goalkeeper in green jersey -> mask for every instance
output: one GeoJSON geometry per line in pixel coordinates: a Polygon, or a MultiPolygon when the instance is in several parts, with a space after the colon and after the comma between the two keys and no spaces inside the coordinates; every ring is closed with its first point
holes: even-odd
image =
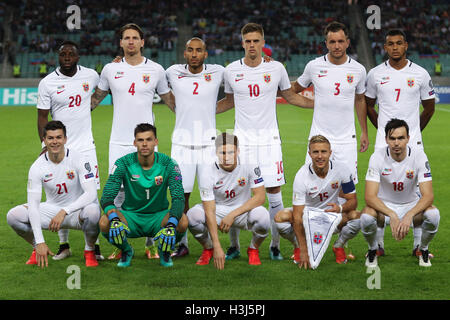
{"type": "Polygon", "coordinates": [[[101,205],[105,214],[101,217],[99,224],[102,234],[111,243],[122,251],[118,267],[129,267],[134,251],[128,242],[126,238],[152,237],[160,242],[158,248],[161,265],[168,267],[173,265],[170,255],[174,249],[175,243],[179,241],[185,233],[188,226],[187,217],[183,214],[184,204],[184,193],[180,170],[176,162],[168,156],[153,150],[158,143],[155,127],[147,123],[137,125],[134,134],[135,138],[134,142],[137,152],[126,155],[118,159],[115,163],[103,191],[101,199],[101,205]],[[114,205],[114,200],[123,183],[125,194],[125,198],[120,211],[114,205]],[[171,197],[171,208],[167,197],[167,188],[169,188],[171,197]]]}

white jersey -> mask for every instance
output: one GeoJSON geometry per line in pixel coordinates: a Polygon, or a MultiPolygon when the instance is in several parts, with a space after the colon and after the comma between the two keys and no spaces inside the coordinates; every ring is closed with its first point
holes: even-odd
{"type": "Polygon", "coordinates": [[[307,64],[303,73],[297,80],[300,86],[305,88],[313,84],[314,88],[314,106],[313,119],[309,137],[320,134],[328,138],[332,144],[345,143],[352,143],[356,141],[354,114],[355,104],[355,94],[363,94],[365,91],[366,69],[360,63],[349,57],[346,63],[339,65],[331,63],[326,54],[313,60],[307,64]]]}
{"type": "Polygon", "coordinates": [[[328,172],[325,178],[318,177],[313,168],[312,163],[303,165],[297,173],[294,180],[293,189],[293,204],[298,206],[302,205],[318,209],[329,209],[328,203],[332,203],[339,204],[338,198],[340,190],[342,190],[344,194],[355,193],[356,191],[352,175],[349,170],[347,165],[343,163],[330,160],[328,172]]]}
{"type": "MultiPolygon", "coordinates": [[[[65,149],[65,157],[60,163],[56,164],[49,160],[47,152],[43,154],[34,162],[29,171],[27,188],[28,200],[33,199],[40,199],[42,194],[42,188],[44,188],[47,203],[58,206],[69,214],[80,208],[79,205],[85,205],[83,196],[84,192],[82,184],[90,184],[90,190],[96,195],[95,173],[87,160],[79,153],[75,150],[71,149],[65,149]]],[[[37,225],[32,225],[36,243],[44,242],[39,222],[37,225]]],[[[30,210],[34,208],[34,203],[29,203],[30,210]]]]}
{"type": "Polygon", "coordinates": [[[191,73],[187,64],[177,64],[170,67],[166,70],[167,79],[175,97],[176,108],[175,110],[176,118],[175,127],[172,136],[172,143],[182,145],[193,145],[197,146],[206,145],[213,145],[216,135],[216,122],[215,118],[218,93],[223,80],[224,67],[214,64],[207,64],[203,65],[203,69],[200,73],[196,74],[191,73]]]}
{"type": "Polygon", "coordinates": [[[216,163],[210,165],[210,175],[208,180],[199,182],[200,195],[202,201],[210,201],[215,200],[216,205],[221,205],[229,207],[232,210],[241,206],[251,198],[251,189],[265,185],[259,167],[243,165],[239,163],[232,172],[225,171],[216,163]]]}
{"type": "Polygon", "coordinates": [[[416,192],[417,184],[423,182],[432,180],[429,162],[426,155],[422,149],[408,147],[406,158],[402,161],[398,162],[390,157],[389,147],[376,150],[370,157],[368,169],[366,176],[367,181],[379,182],[379,187],[378,196],[381,200],[396,204],[404,204],[419,200],[419,196],[416,192]]]}
{"type": "Polygon", "coordinates": [[[95,147],[92,131],[91,110],[91,96],[95,88],[99,82],[99,76],[95,70],[77,65],[77,71],[74,76],[68,77],[61,73],[60,68],[58,68],[40,81],[38,88],[38,96],[37,109],[49,110],[53,120],[59,120],[66,126],[67,132],[67,141],[66,145],[68,148],[75,149],[81,152],[94,149],[95,147]]]}
{"type": "Polygon", "coordinates": [[[109,63],[103,68],[98,86],[99,89],[105,91],[111,90],[114,108],[113,118],[110,143],[122,145],[133,145],[134,137],[134,130],[137,124],[144,123],[154,124],[153,113],[152,109],[155,92],[161,95],[169,92],[165,71],[162,66],[144,57],[141,64],[134,66],[127,63],[124,57],[120,63],[109,63]]]}
{"type": "Polygon", "coordinates": [[[406,66],[400,70],[395,69],[391,67],[388,61],[381,64],[369,71],[367,78],[366,91],[365,95],[370,98],[377,99],[378,107],[378,127],[375,148],[382,148],[387,146],[385,139],[385,133],[384,129],[388,121],[393,118],[397,118],[405,120],[408,124],[409,128],[410,140],[409,144],[412,146],[422,146],[422,137],[420,127],[420,108],[421,100],[435,99],[434,89],[431,78],[427,71],[423,68],[408,60],[406,66]]]}
{"type": "Polygon", "coordinates": [[[290,88],[291,86],[287,71],[281,63],[276,61],[264,62],[255,67],[249,67],[244,63],[244,59],[240,59],[228,65],[225,69],[225,74],[224,78],[225,86],[225,93],[230,94],[234,94],[235,112],[235,125],[234,132],[238,137],[241,145],[262,145],[281,144],[281,140],[278,127],[276,108],[276,100],[278,88],[282,91],[290,88]]]}

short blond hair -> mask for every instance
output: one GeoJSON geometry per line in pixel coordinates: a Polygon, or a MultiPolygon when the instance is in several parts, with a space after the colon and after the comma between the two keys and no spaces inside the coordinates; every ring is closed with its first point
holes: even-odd
{"type": "Polygon", "coordinates": [[[326,143],[331,146],[330,142],[329,141],[325,136],[321,135],[316,135],[310,138],[308,147],[310,150],[310,146],[313,144],[318,143],[326,143]]]}

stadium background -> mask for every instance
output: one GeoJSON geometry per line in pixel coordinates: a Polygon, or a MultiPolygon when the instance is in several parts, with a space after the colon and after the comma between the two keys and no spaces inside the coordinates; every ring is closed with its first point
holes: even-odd
{"type": "MultiPolygon", "coordinates": [[[[448,180],[448,131],[450,94],[449,9],[448,0],[379,2],[364,0],[350,5],[349,1],[239,0],[209,1],[205,0],[147,1],[69,1],[30,1],[5,1],[0,4],[0,126],[2,156],[0,166],[0,257],[0,299],[71,299],[118,298],[115,294],[104,294],[115,284],[108,284],[108,274],[126,279],[129,292],[125,299],[411,299],[450,299],[450,291],[443,283],[448,282],[449,258],[448,240],[450,236],[449,223],[445,217],[450,208],[448,180]],[[199,244],[190,236],[191,255],[176,262],[173,273],[162,270],[140,257],[133,260],[133,275],[115,270],[113,263],[103,263],[103,271],[83,271],[82,290],[66,289],[67,266],[74,264],[84,265],[80,259],[82,240],[76,231],[70,233],[74,256],[61,263],[52,262],[48,272],[27,268],[24,264],[30,248],[7,226],[5,216],[10,207],[26,202],[26,178],[28,169],[40,150],[36,127],[36,110],[37,86],[40,80],[39,68],[42,63],[47,64],[47,74],[57,67],[58,61],[55,51],[62,40],[72,40],[80,44],[80,64],[95,69],[98,63],[107,64],[118,52],[117,29],[125,23],[135,22],[145,30],[145,55],[166,68],[175,63],[182,63],[184,43],[192,36],[201,36],[207,44],[209,56],[206,62],[225,65],[243,56],[239,32],[245,22],[258,22],[264,26],[266,43],[271,47],[273,58],[284,63],[292,81],[300,75],[308,61],[326,52],[322,34],[323,27],[334,19],[349,25],[351,44],[348,53],[364,65],[368,71],[384,59],[383,34],[390,27],[400,27],[406,31],[409,43],[408,58],[427,69],[432,76],[437,95],[436,113],[424,133],[425,149],[432,165],[437,206],[441,209],[441,228],[430,250],[436,254],[431,271],[420,270],[407,254],[412,244],[411,234],[401,245],[394,242],[386,230],[389,255],[380,263],[383,273],[382,288],[379,292],[367,289],[363,258],[367,246],[360,234],[350,245],[358,260],[345,266],[336,266],[329,249],[318,271],[302,274],[286,260],[276,266],[262,250],[263,271],[250,272],[244,258],[234,265],[228,263],[226,272],[218,273],[210,265],[207,270],[195,268],[194,263],[200,252],[199,244]],[[68,17],[67,8],[71,3],[81,7],[81,28],[70,31],[66,25],[68,17]],[[381,9],[381,30],[370,30],[365,26],[370,14],[365,10],[374,3],[381,9]],[[225,281],[214,295],[207,289],[219,279],[225,281]],[[438,58],[444,67],[441,76],[435,76],[434,67],[438,58]],[[20,65],[21,77],[13,78],[14,65],[20,65]],[[425,287],[415,292],[417,282],[427,279],[425,287]],[[48,283],[57,278],[56,284],[45,289],[39,283],[48,283]],[[259,291],[255,286],[262,278],[264,282],[259,291]],[[61,290],[61,297],[53,290],[61,290]],[[146,279],[143,289],[142,276],[146,279]]],[[[290,207],[293,176],[303,163],[312,112],[284,105],[281,99],[278,114],[283,143],[287,183],[283,188],[284,205],[290,207]]],[[[106,106],[93,111],[93,127],[101,171],[102,187],[107,177],[107,149],[113,108],[106,106]]],[[[159,129],[160,151],[170,154],[170,136],[175,118],[164,105],[155,105],[156,124],[159,129]]],[[[359,157],[359,180],[363,181],[369,156],[373,149],[375,131],[368,120],[371,148],[359,157]]],[[[217,116],[218,130],[233,128],[234,110],[217,116]]],[[[286,259],[290,256],[291,248],[287,241],[282,241],[282,252],[286,259]]],[[[56,251],[57,236],[46,232],[47,240],[56,251]]],[[[363,182],[357,186],[360,210],[363,205],[363,182]]],[[[101,238],[103,254],[107,255],[112,248],[101,238]]],[[[246,248],[248,236],[242,232],[241,247],[246,248]]],[[[192,194],[191,205],[199,201],[198,194],[192,194]]],[[[227,235],[221,235],[223,247],[227,247],[227,235]]],[[[138,251],[144,245],[135,241],[138,251]]]]}

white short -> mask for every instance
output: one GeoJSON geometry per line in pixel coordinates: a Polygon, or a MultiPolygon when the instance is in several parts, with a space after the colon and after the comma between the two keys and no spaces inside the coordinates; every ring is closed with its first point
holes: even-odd
{"type": "MultiPolygon", "coordinates": [[[[248,215],[254,210],[259,209],[257,208],[262,208],[266,211],[268,210],[263,207],[258,207],[253,209],[248,212],[242,214],[236,218],[232,226],[233,227],[244,230],[250,230],[251,228],[250,222],[248,220],[248,215]]],[[[216,205],[216,219],[217,225],[220,225],[222,219],[231,212],[234,208],[228,206],[220,205],[216,205]]],[[[204,209],[202,204],[197,204],[193,207],[203,212],[204,214],[204,209]]]]}
{"type": "MultiPolygon", "coordinates": [[[[41,224],[41,229],[48,229],[50,221],[54,218],[61,209],[61,206],[57,206],[53,204],[47,202],[43,202],[39,204],[39,209],[41,224]]],[[[60,228],[63,229],[72,229],[81,230],[82,226],[80,220],[80,216],[83,210],[89,206],[94,206],[98,207],[99,212],[101,210],[97,201],[95,201],[84,208],[76,211],[66,216],[60,228]]]]}
{"type": "Polygon", "coordinates": [[[285,184],[284,170],[283,165],[281,144],[275,144],[273,145],[241,145],[239,158],[242,163],[259,166],[264,182],[265,187],[277,187],[285,184]]]}
{"type": "Polygon", "coordinates": [[[95,180],[97,184],[97,190],[100,190],[100,184],[99,171],[97,158],[96,153],[96,149],[90,149],[92,150],[88,150],[81,152],[83,156],[85,156],[88,160],[90,169],[86,168],[89,171],[94,173],[95,175],[95,180]]]}
{"type": "MultiPolygon", "coordinates": [[[[339,144],[331,144],[332,154],[330,160],[333,160],[345,163],[347,164],[351,173],[353,177],[354,182],[355,186],[358,182],[357,159],[357,146],[356,141],[355,143],[339,144]]],[[[307,151],[306,155],[305,164],[313,162],[307,151]]]]}
{"type": "MultiPolygon", "coordinates": [[[[401,219],[403,218],[405,214],[415,206],[419,200],[404,204],[396,204],[385,201],[383,201],[386,206],[397,213],[398,218],[401,219]]],[[[391,224],[390,223],[390,218],[386,216],[385,217],[385,225],[391,224]]],[[[413,227],[413,222],[411,222],[411,227],[413,227]]]]}
{"type": "Polygon", "coordinates": [[[199,146],[189,146],[173,144],[172,143],[171,156],[178,164],[181,171],[183,187],[185,193],[192,193],[196,175],[197,175],[199,181],[204,176],[210,172],[206,171],[215,160],[215,145],[199,146]]]}
{"type": "Polygon", "coordinates": [[[121,145],[110,143],[109,146],[109,167],[108,172],[110,173],[113,166],[116,160],[130,153],[136,152],[137,150],[135,146],[133,145],[121,145]]]}

